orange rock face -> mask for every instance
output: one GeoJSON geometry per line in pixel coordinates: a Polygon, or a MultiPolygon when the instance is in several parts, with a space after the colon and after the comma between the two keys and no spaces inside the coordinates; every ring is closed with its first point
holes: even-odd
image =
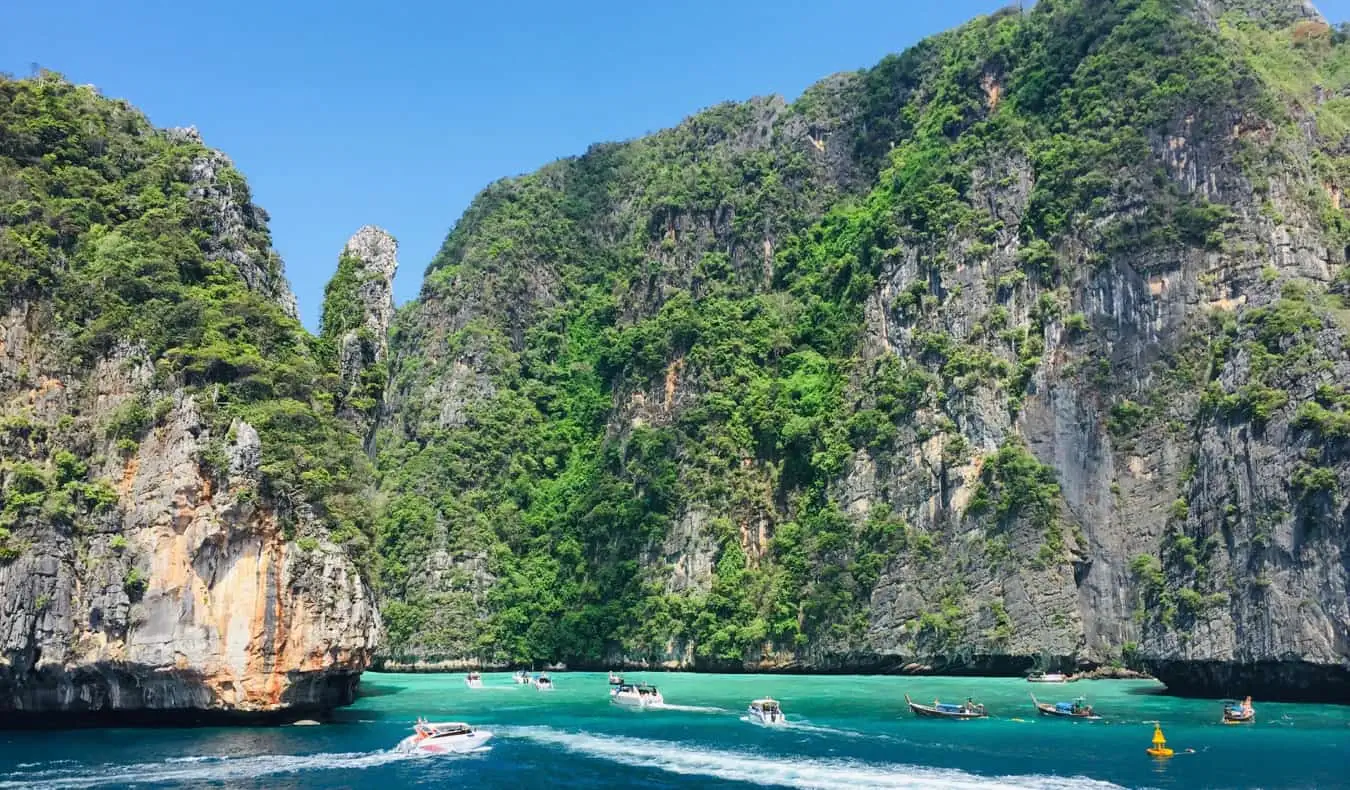
{"type": "Polygon", "coordinates": [[[133,624],[119,648],[130,661],[151,667],[193,667],[213,704],[240,710],[270,710],[309,702],[293,698],[293,679],[316,675],[358,673],[368,665],[379,624],[370,593],[341,549],[321,541],[316,549],[306,550],[285,539],[273,511],[253,506],[245,483],[234,493],[215,497],[196,460],[195,411],[188,401],[173,416],[169,428],[139,449],[140,465],[125,502],[127,531],[149,563],[148,583],[139,602],[132,607],[133,624]]]}
{"type": "Polygon", "coordinates": [[[344,551],[326,540],[324,526],[301,513],[285,531],[274,509],[257,503],[258,435],[245,423],[236,423],[228,450],[232,460],[228,484],[218,492],[198,461],[210,434],[192,399],[179,395],[161,427],[149,433],[130,457],[110,459],[102,477],[115,481],[120,505],[100,523],[77,530],[31,529],[41,543],[0,568],[0,595],[10,608],[0,612],[0,682],[14,691],[0,697],[0,710],[37,713],[68,712],[100,713],[179,711],[238,714],[323,709],[350,702],[359,675],[369,663],[380,627],[371,592],[344,551]],[[309,535],[303,547],[285,535],[309,535]]]}

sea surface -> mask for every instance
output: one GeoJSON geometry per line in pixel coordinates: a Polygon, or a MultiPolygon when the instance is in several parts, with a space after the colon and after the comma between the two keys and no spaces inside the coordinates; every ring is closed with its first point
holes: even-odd
{"type": "Polygon", "coordinates": [[[1161,696],[1159,684],[1145,681],[1084,681],[1062,685],[1035,685],[1016,679],[851,676],[815,677],[626,673],[626,680],[655,682],[668,702],[665,709],[634,711],[609,704],[605,674],[556,672],[553,693],[516,685],[509,674],[484,674],[484,689],[468,690],[461,675],[366,674],[360,700],[324,726],[174,729],[93,729],[64,732],[0,732],[0,788],[129,788],[133,787],[338,788],[468,787],[473,788],[742,788],[758,786],[860,790],[864,788],[1350,788],[1350,707],[1255,702],[1258,720],[1255,725],[1221,725],[1219,702],[1161,696]],[[487,747],[469,755],[424,757],[392,752],[417,716],[470,722],[494,733],[487,747]],[[904,705],[905,692],[919,701],[976,699],[985,703],[993,718],[968,722],[916,719],[904,705]],[[1048,702],[1084,695],[1105,718],[1098,723],[1038,718],[1028,692],[1048,702]],[[791,724],[775,730],[750,723],[743,712],[751,699],[767,694],[780,700],[791,724]],[[1160,762],[1144,754],[1158,720],[1177,757],[1160,762]]]}

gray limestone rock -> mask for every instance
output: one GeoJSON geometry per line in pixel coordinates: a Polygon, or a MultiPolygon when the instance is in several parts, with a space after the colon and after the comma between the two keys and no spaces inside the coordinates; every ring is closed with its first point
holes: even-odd
{"type": "MultiPolygon", "coordinates": [[[[232,161],[225,154],[207,148],[190,166],[188,180],[191,185],[188,195],[201,206],[210,234],[203,247],[209,256],[225,260],[235,266],[250,288],[268,298],[275,300],[292,317],[298,317],[297,301],[285,277],[281,260],[266,243],[258,246],[256,238],[267,239],[267,214],[262,208],[253,204],[246,184],[239,177],[222,178],[224,172],[234,173],[232,161]]],[[[195,128],[175,131],[179,137],[200,142],[200,137],[195,128]]]]}

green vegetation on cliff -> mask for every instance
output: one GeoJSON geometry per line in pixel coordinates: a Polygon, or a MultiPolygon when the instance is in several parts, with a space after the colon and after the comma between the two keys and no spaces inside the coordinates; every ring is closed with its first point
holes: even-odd
{"type": "MultiPolygon", "coordinates": [[[[153,379],[100,426],[80,426],[103,432],[127,451],[167,417],[175,387],[194,395],[218,442],[236,417],[253,425],[262,436],[262,494],[279,503],[310,502],[356,555],[368,551],[371,513],[360,492],[368,475],[359,442],[332,414],[333,369],[315,353],[315,341],[284,306],[288,293],[260,210],[251,204],[245,180],[223,156],[206,148],[192,131],[158,131],[135,109],[47,72],[26,80],[0,78],[0,301],[43,336],[46,368],[81,376],[103,359],[126,365],[153,363],[153,379]]],[[[6,513],[42,492],[53,517],[65,509],[67,500],[100,506],[106,499],[79,487],[85,475],[61,472],[62,446],[88,446],[73,424],[25,426],[26,453],[59,471],[26,474],[21,463],[7,470],[6,513]]],[[[226,472],[222,447],[200,459],[218,476],[226,472]]],[[[18,387],[38,387],[39,381],[20,381],[18,387]]]]}
{"type": "MultiPolygon", "coordinates": [[[[1231,654],[1228,632],[1254,662],[1287,660],[1290,648],[1341,668],[1344,579],[1344,518],[1350,474],[1350,275],[1346,266],[1347,37],[1285,0],[1230,3],[1183,0],[1042,0],[1027,12],[1007,10],[930,39],[865,71],[827,79],[790,104],[774,98],[716,106],[661,134],[609,145],[487,187],[455,226],[384,344],[385,268],[368,269],[347,250],[329,287],[317,338],[297,325],[264,222],[239,173],[189,131],[159,132],[131,108],[49,74],[0,82],[0,293],[16,336],[39,333],[42,377],[17,364],[0,369],[15,398],[0,427],[0,563],[25,555],[37,524],[78,532],[116,509],[115,472],[195,401],[209,433],[197,462],[221,483],[245,421],[261,433],[261,488],[228,491],[240,505],[263,498],[293,525],[311,511],[364,565],[381,596],[390,658],[840,667],[923,664],[1004,670],[1041,659],[1172,661],[1231,654]],[[97,414],[38,414],[52,370],[83,380],[109,370],[119,404],[97,414]]],[[[139,597],[150,582],[133,564],[111,587],[139,597]]],[[[321,545],[307,533],[295,542],[304,563],[321,545]]],[[[110,539],[109,557],[134,548],[110,539]]]]}
{"type": "MultiPolygon", "coordinates": [[[[1083,312],[1093,277],[1119,266],[1147,279],[1182,255],[1227,254],[1240,215],[1166,153],[1195,138],[1225,179],[1257,178],[1289,150],[1225,136],[1299,111],[1282,91],[1312,89],[1299,67],[1313,61],[1337,72],[1346,47],[1332,30],[1273,27],[1231,14],[1216,24],[1184,0],[1043,0],[1027,13],[1001,12],[929,40],[862,73],[826,80],[788,107],[766,100],[715,107],[664,133],[591,151],[486,189],[455,227],[429,269],[422,299],[401,314],[394,337],[392,418],[380,432],[378,466],[390,506],[378,529],[393,656],[603,662],[617,657],[733,663],[865,650],[873,596],[885,567],[897,561],[953,577],[914,620],[919,640],[946,650],[981,633],[1005,646],[1016,630],[1003,598],[966,589],[961,579],[985,566],[1051,586],[1073,577],[1071,552],[1087,549],[1081,526],[1067,522],[1055,468],[1039,461],[1014,434],[1039,378],[1061,368],[1115,399],[1109,430],[1124,443],[1164,412],[1115,382],[1103,327],[1083,312]],[[929,464],[932,490],[849,492],[864,469],[929,464]],[[984,536],[973,556],[913,520],[930,494],[944,530],[963,521],[984,536]],[[967,507],[954,508],[949,497],[967,482],[973,487],[967,507]]],[[[1261,415],[1283,406],[1256,389],[1221,407],[1261,415]]],[[[1307,194],[1328,234],[1339,234],[1344,215],[1307,194]]],[[[1336,411],[1301,412],[1303,424],[1334,426],[1336,411]]],[[[1338,109],[1318,109],[1319,125],[1335,130],[1338,109]]],[[[1316,491],[1328,481],[1314,469],[1298,485],[1316,491]]],[[[1343,174],[1319,160],[1319,172],[1338,185],[1343,174]]],[[[1301,323],[1277,303],[1270,320],[1301,323]]],[[[1140,560],[1135,575],[1162,573],[1140,560]]]]}

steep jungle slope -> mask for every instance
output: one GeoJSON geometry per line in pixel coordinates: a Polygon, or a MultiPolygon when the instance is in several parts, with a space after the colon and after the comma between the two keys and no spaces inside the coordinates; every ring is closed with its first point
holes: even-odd
{"type": "Polygon", "coordinates": [[[360,440],[334,413],[335,352],[302,330],[262,211],[251,203],[247,185],[225,156],[204,146],[194,130],[157,131],[131,106],[45,72],[24,81],[0,77],[0,601],[0,707],[10,725],[36,722],[64,712],[117,720],[264,714],[349,703],[380,628],[373,597],[360,569],[368,562],[373,513],[365,493],[370,471],[360,440]]]}
{"type": "Polygon", "coordinates": [[[983,17],[859,73],[826,79],[790,105],[774,98],[717,106],[650,138],[603,146],[484,190],[449,235],[417,300],[395,319],[389,385],[376,444],[387,509],[377,528],[390,663],[566,661],[730,668],[1015,671],[1037,662],[1126,662],[1149,668],[1181,692],[1350,695],[1350,509],[1347,219],[1342,208],[1350,98],[1346,35],[1290,0],[1041,0],[1032,10],[983,17]]]}

